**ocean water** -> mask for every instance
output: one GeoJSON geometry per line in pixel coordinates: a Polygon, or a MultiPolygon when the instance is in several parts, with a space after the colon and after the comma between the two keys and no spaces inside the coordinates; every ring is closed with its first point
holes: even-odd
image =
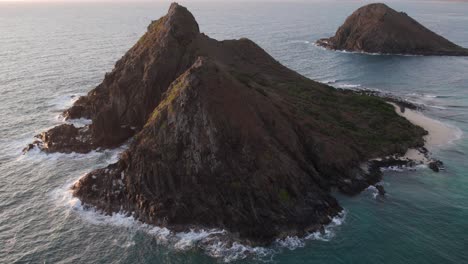
{"type": "MultiPolygon", "coordinates": [[[[386,56],[327,51],[314,45],[315,40],[332,35],[348,14],[365,2],[359,1],[316,1],[283,3],[219,2],[205,3],[186,1],[185,5],[194,13],[203,32],[216,39],[230,39],[247,37],[255,41],[279,61],[306,76],[337,87],[374,89],[390,93],[427,106],[424,114],[458,128],[461,133],[457,140],[434,149],[434,156],[446,163],[446,170],[436,174],[423,166],[411,171],[385,171],[383,183],[388,193],[386,198],[376,197],[374,189],[370,188],[357,196],[351,197],[335,194],[346,211],[328,227],[325,234],[311,234],[308,239],[288,238],[268,248],[250,248],[238,244],[228,247],[210,240],[210,234],[222,232],[218,230],[174,234],[167,230],[142,224],[129,217],[118,215],[107,217],[96,212],[83,210],[78,200],[72,198],[68,190],[69,186],[87,172],[117,160],[118,153],[126,147],[83,155],[73,154],[46,154],[35,151],[22,156],[21,150],[38,133],[63,122],[59,114],[80,95],[84,94],[102,81],[104,75],[144,32],[150,21],[158,18],[167,11],[169,3],[40,3],[0,3],[0,263],[272,263],[468,263],[468,102],[468,58],[451,57],[386,56]]],[[[463,46],[468,47],[468,3],[447,1],[388,1],[390,6],[406,12],[434,31],[463,46]]]]}

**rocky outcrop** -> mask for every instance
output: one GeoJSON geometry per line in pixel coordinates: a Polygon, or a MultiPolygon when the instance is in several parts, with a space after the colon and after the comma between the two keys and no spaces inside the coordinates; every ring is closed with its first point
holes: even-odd
{"type": "Polygon", "coordinates": [[[444,169],[444,165],[442,161],[438,160],[432,160],[428,165],[430,169],[434,171],[435,172],[439,172],[444,169]]]}
{"type": "Polygon", "coordinates": [[[200,35],[198,25],[190,12],[186,9],[178,5],[172,5],[167,16],[155,21],[148,26],[148,31],[116,64],[112,72],[105,75],[103,82],[85,96],[79,98],[72,107],[63,113],[65,119],[76,119],[83,118],[92,120],[92,124],[81,129],[74,129],[67,125],[60,126],[38,136],[45,143],[38,146],[49,152],[76,152],[85,153],[100,147],[106,148],[118,146],[128,139],[144,126],[148,118],[160,101],[164,93],[172,82],[192,65],[197,56],[196,52],[187,50],[193,47],[192,43],[203,37],[200,35]],[[64,134],[71,133],[71,137],[80,134],[79,140],[71,140],[64,134]]]}
{"type": "Polygon", "coordinates": [[[379,195],[384,196],[385,196],[386,192],[383,186],[381,185],[375,185],[375,186],[377,190],[379,195]]]}
{"type": "Polygon", "coordinates": [[[193,228],[223,228],[240,238],[259,244],[270,243],[276,236],[299,235],[318,229],[341,211],[341,207],[330,193],[334,187],[348,194],[355,194],[380,180],[381,174],[378,166],[362,164],[371,158],[398,153],[404,154],[408,148],[423,146],[426,132],[395,113],[393,106],[376,97],[344,92],[308,79],[281,65],[254,43],[247,39],[218,41],[198,32],[198,25],[188,10],[177,4],[172,4],[167,15],[151,24],[147,32],[106,77],[102,84],[77,101],[73,107],[65,112],[68,118],[91,118],[93,122],[89,127],[79,128],[61,126],[46,133],[43,140],[49,152],[76,148],[77,153],[107,145],[117,144],[134,135],[132,141],[117,163],[94,171],[85,176],[74,185],[73,192],[85,205],[96,207],[107,213],[122,211],[131,212],[141,221],[178,230],[193,228]]]}
{"type": "Polygon", "coordinates": [[[468,50],[457,45],[431,31],[403,12],[398,12],[384,4],[377,3],[367,5],[358,9],[350,16],[346,20],[333,37],[317,41],[317,44],[330,49],[373,53],[394,54],[431,55],[468,56],[468,50]]]}

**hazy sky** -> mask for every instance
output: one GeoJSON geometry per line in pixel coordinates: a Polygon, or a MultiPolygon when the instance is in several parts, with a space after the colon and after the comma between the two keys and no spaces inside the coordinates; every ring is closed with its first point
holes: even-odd
{"type": "MultiPolygon", "coordinates": [[[[192,0],[133,0],[0,0],[0,2],[179,2],[184,3],[191,2],[217,2],[221,1],[238,2],[317,2],[324,1],[337,2],[344,1],[351,2],[349,1],[358,2],[388,2],[409,1],[407,0],[373,0],[375,1],[367,0],[252,0],[192,0]]],[[[468,0],[409,0],[412,1],[418,1],[422,2],[426,1],[449,2],[468,2],[468,0]]]]}
{"type": "MultiPolygon", "coordinates": [[[[177,2],[177,0],[0,0],[0,2],[177,2]]],[[[232,1],[240,2],[244,1],[245,2],[255,2],[253,1],[262,2],[266,1],[279,2],[306,2],[329,1],[337,1],[335,2],[343,1],[366,2],[370,2],[365,0],[252,0],[194,0],[182,0],[179,2],[192,2],[201,1],[206,2],[213,1],[211,2],[225,1],[234,2],[232,1]]],[[[464,2],[468,2],[468,0],[431,0],[436,1],[442,2],[447,1],[447,2],[454,1],[464,2]]],[[[409,1],[407,0],[376,0],[373,2],[382,2],[403,1],[409,1]]],[[[415,1],[432,1],[430,0],[412,0],[415,1]]]]}

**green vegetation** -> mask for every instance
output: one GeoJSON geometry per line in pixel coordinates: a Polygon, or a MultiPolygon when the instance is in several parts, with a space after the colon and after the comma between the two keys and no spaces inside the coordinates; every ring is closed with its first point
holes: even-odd
{"type": "Polygon", "coordinates": [[[288,191],[284,189],[280,189],[279,194],[279,198],[282,203],[287,203],[291,202],[291,198],[290,195],[288,191]]]}
{"type": "Polygon", "coordinates": [[[367,156],[378,156],[389,150],[403,150],[407,147],[423,145],[422,136],[427,133],[421,128],[412,124],[407,120],[396,113],[394,107],[386,102],[381,98],[374,96],[358,94],[350,91],[343,91],[305,80],[307,81],[280,84],[286,92],[295,108],[300,119],[304,120],[304,127],[316,131],[334,141],[341,141],[347,145],[351,143],[359,148],[360,152],[367,156]]]}

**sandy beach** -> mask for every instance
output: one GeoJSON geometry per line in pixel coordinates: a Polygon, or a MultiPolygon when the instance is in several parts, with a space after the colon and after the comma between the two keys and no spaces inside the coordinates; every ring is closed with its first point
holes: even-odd
{"type": "MultiPolygon", "coordinates": [[[[394,106],[396,111],[399,115],[404,117],[412,123],[421,127],[428,131],[428,135],[424,137],[426,144],[425,142],[425,146],[430,152],[437,148],[449,144],[455,140],[459,139],[461,136],[461,131],[456,127],[446,124],[434,119],[425,116],[422,112],[406,108],[404,110],[397,105],[389,102],[390,104],[394,106]]],[[[425,163],[428,163],[429,161],[424,154],[419,151],[415,149],[410,149],[405,155],[404,157],[407,158],[425,163]]]]}

